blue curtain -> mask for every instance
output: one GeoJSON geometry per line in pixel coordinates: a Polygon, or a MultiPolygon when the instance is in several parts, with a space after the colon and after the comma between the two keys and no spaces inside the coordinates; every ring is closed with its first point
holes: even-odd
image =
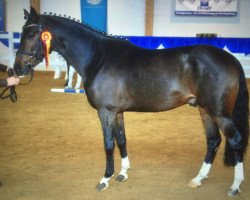
{"type": "Polygon", "coordinates": [[[138,46],[149,49],[155,49],[161,45],[165,48],[172,48],[182,46],[195,45],[202,44],[215,46],[219,48],[224,48],[225,46],[233,53],[241,53],[250,54],[250,38],[207,38],[185,37],[147,37],[132,36],[128,37],[124,37],[132,43],[138,46]]]}
{"type": "Polygon", "coordinates": [[[83,23],[93,26],[95,28],[106,32],[107,28],[107,0],[81,0],[81,19],[83,23]]]}
{"type": "Polygon", "coordinates": [[[4,22],[5,18],[5,5],[4,0],[0,0],[0,31],[4,31],[5,30],[5,26],[4,22]]]}
{"type": "MultiPolygon", "coordinates": [[[[151,49],[155,49],[157,48],[161,45],[165,48],[172,48],[182,46],[184,46],[202,44],[215,46],[222,49],[226,46],[232,53],[239,53],[250,54],[250,38],[207,38],[185,37],[155,37],[133,36],[125,36],[122,38],[126,39],[135,45],[139,46],[143,48],[151,49]]],[[[20,44],[19,41],[20,37],[20,33],[16,32],[13,33],[14,43],[14,49],[18,49],[20,44]]],[[[9,40],[6,38],[1,38],[0,36],[0,42],[2,42],[5,46],[9,46],[9,40]]],[[[0,34],[7,34],[7,32],[0,32],[0,34]]]]}

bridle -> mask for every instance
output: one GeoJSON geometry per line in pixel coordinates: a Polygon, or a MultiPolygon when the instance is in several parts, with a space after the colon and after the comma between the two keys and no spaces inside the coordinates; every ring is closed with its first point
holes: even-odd
{"type": "Polygon", "coordinates": [[[39,31],[39,37],[36,42],[36,46],[34,51],[30,52],[29,52],[22,50],[18,49],[16,53],[17,54],[21,54],[26,55],[30,57],[30,59],[27,64],[26,66],[31,66],[32,68],[36,67],[32,65],[35,65],[29,61],[33,60],[34,58],[38,61],[42,61],[43,60],[43,56],[42,58],[40,47],[39,49],[41,43],[42,43],[40,39],[41,34],[43,30],[42,27],[42,25],[36,24],[31,24],[25,27],[23,27],[23,31],[28,28],[33,27],[37,27],[39,31]]]}
{"type": "MultiPolygon", "coordinates": [[[[35,59],[38,62],[42,62],[43,58],[43,57],[41,53],[40,47],[42,43],[41,39],[40,39],[43,29],[42,25],[38,24],[31,24],[27,26],[22,28],[23,31],[28,28],[33,27],[39,28],[37,29],[39,30],[38,35],[39,35],[35,45],[35,47],[34,51],[29,52],[19,49],[18,49],[16,53],[17,55],[20,54],[29,56],[30,58],[25,67],[26,70],[29,70],[31,76],[29,82],[21,85],[25,85],[31,82],[33,78],[35,64],[32,62],[31,61],[35,59]]],[[[25,76],[21,76],[18,78],[22,78],[28,75],[23,75],[25,76]]]]}

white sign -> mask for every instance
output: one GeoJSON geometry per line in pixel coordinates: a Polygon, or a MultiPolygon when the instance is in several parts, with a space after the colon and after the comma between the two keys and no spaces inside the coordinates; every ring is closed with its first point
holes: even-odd
{"type": "Polygon", "coordinates": [[[101,0],[87,0],[88,3],[93,5],[97,5],[102,2],[101,1],[101,0]]]}
{"type": "Polygon", "coordinates": [[[238,0],[176,0],[176,4],[175,13],[177,15],[189,15],[208,16],[236,16],[237,14],[237,4],[238,0]]]}

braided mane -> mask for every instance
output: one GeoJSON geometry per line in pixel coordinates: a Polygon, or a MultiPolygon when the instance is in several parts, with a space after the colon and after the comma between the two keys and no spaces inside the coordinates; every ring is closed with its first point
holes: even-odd
{"type": "Polygon", "coordinates": [[[108,33],[94,27],[88,24],[84,23],[83,23],[78,19],[77,21],[75,18],[71,18],[70,16],[63,15],[63,17],[60,13],[58,16],[55,12],[53,15],[51,11],[48,15],[46,12],[40,16],[48,16],[61,20],[67,20],[69,24],[70,23],[78,28],[84,28],[84,29],[92,32],[96,34],[102,35],[102,36],[114,39],[125,40],[127,40],[121,36],[120,36],[109,34],[108,33]]]}

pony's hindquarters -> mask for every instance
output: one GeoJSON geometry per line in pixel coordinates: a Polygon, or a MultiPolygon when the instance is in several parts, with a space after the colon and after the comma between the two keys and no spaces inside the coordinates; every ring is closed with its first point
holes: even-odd
{"type": "MultiPolygon", "coordinates": [[[[247,85],[244,73],[242,68],[238,61],[236,61],[237,63],[239,75],[238,82],[239,88],[238,86],[238,91],[234,105],[231,117],[229,116],[214,116],[214,118],[223,133],[226,137],[226,142],[224,156],[224,164],[228,166],[235,166],[234,180],[227,194],[232,197],[237,195],[241,192],[240,189],[240,184],[244,181],[243,162],[244,155],[246,151],[248,143],[249,133],[249,121],[248,123],[249,107],[248,105],[249,101],[249,96],[247,88],[247,85]]],[[[227,98],[231,98],[228,95],[227,98]]]]}
{"type": "Polygon", "coordinates": [[[197,94],[198,105],[202,107],[207,115],[211,116],[202,119],[205,124],[205,129],[209,125],[209,131],[206,131],[208,142],[208,154],[213,156],[206,156],[203,166],[200,171],[203,172],[198,174],[198,178],[193,179],[196,187],[198,186],[203,179],[207,177],[210,168],[210,164],[212,164],[215,153],[219,144],[220,138],[216,131],[216,125],[226,137],[226,141],[224,157],[224,162],[226,166],[234,166],[235,168],[234,181],[228,193],[229,196],[235,196],[240,193],[240,185],[244,179],[243,166],[243,162],[244,154],[246,151],[249,135],[249,127],[248,120],[249,108],[248,103],[249,99],[246,81],[243,69],[239,62],[231,55],[223,51],[213,48],[209,48],[202,51],[201,54],[196,55],[196,66],[197,70],[196,74],[200,75],[197,81],[197,94]]]}

